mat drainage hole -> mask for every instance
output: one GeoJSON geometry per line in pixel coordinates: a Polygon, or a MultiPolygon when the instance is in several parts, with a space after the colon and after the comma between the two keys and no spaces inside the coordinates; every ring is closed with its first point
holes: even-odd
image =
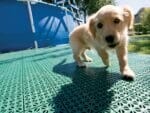
{"type": "Polygon", "coordinates": [[[119,110],[119,113],[125,113],[125,111],[123,110],[119,110]]]}
{"type": "Polygon", "coordinates": [[[130,113],[137,113],[134,111],[130,111],[130,113]]]}

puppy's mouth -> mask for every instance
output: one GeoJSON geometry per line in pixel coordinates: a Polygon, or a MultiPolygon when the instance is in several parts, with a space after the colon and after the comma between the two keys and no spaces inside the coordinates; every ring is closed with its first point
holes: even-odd
{"type": "Polygon", "coordinates": [[[116,43],[107,45],[111,48],[114,48],[120,43],[118,42],[116,43]]]}

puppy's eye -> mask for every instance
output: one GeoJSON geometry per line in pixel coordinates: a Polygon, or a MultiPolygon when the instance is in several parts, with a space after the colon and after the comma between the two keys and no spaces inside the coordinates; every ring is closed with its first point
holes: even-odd
{"type": "Polygon", "coordinates": [[[98,23],[97,26],[97,28],[101,29],[103,26],[103,24],[102,23],[98,23]]]}
{"type": "Polygon", "coordinates": [[[115,18],[113,22],[116,24],[119,24],[120,23],[120,19],[116,18],[115,18]]]}

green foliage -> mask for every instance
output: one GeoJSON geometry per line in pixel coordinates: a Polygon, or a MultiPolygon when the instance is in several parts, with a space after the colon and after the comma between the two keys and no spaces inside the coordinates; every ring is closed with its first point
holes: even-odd
{"type": "MultiPolygon", "coordinates": [[[[96,12],[98,9],[105,5],[110,4],[115,4],[115,2],[114,1],[116,0],[75,0],[77,2],[78,6],[80,6],[82,8],[86,9],[86,10],[89,15],[96,12]]],[[[51,2],[55,0],[53,0],[41,0],[46,2],[53,3],[51,2]]],[[[70,0],[72,1],[74,0],[72,0],[70,0]]]]}
{"type": "Polygon", "coordinates": [[[134,30],[135,30],[137,34],[142,34],[143,32],[142,33],[143,28],[141,27],[143,27],[141,23],[138,23],[134,25],[134,30]]]}
{"type": "Polygon", "coordinates": [[[134,25],[134,30],[135,28],[136,34],[140,35],[138,34],[148,34],[149,30],[148,26],[141,23],[138,23],[134,25]]]}
{"type": "Polygon", "coordinates": [[[146,8],[142,14],[142,18],[141,22],[144,27],[144,29],[148,31],[149,29],[150,31],[150,9],[148,7],[147,10],[146,8]]]}
{"type": "Polygon", "coordinates": [[[140,23],[134,25],[135,30],[137,34],[146,34],[150,33],[150,9],[149,8],[145,8],[141,14],[140,15],[140,23]]]}
{"type": "Polygon", "coordinates": [[[138,52],[146,54],[150,54],[150,35],[142,35],[144,36],[140,35],[138,36],[136,36],[132,37],[130,42],[128,48],[130,52],[138,52]]]}
{"type": "Polygon", "coordinates": [[[86,9],[88,14],[90,15],[90,14],[94,13],[103,6],[109,4],[114,4],[114,0],[76,0],[77,4],[82,7],[86,9]]]}

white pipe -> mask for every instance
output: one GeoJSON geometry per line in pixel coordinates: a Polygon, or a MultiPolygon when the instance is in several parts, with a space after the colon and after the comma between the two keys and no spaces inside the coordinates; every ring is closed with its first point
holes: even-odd
{"type": "Polygon", "coordinates": [[[38,44],[36,40],[34,42],[35,49],[37,49],[38,48],[38,44]]]}
{"type": "MultiPolygon", "coordinates": [[[[33,18],[31,6],[30,1],[27,1],[28,9],[30,21],[32,32],[35,33],[34,21],[33,18]]],[[[34,42],[35,49],[39,48],[38,47],[38,44],[36,40],[34,42]]]]}
{"type": "Polygon", "coordinates": [[[30,1],[27,1],[28,9],[30,21],[32,32],[35,33],[34,21],[33,18],[31,6],[30,1]]]}
{"type": "Polygon", "coordinates": [[[66,22],[66,25],[69,33],[70,33],[69,22],[67,13],[67,9],[65,9],[66,22]]]}

